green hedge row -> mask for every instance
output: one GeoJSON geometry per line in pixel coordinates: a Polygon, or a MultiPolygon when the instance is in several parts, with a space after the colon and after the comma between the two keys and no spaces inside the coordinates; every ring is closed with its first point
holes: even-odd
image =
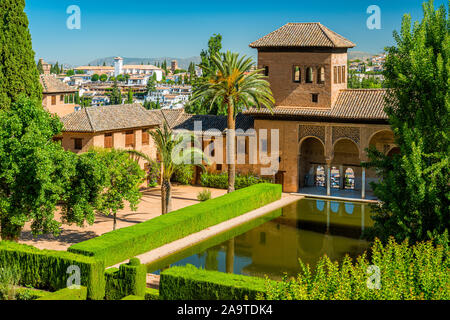
{"type": "Polygon", "coordinates": [[[141,265],[139,260],[135,258],[132,258],[129,263],[120,265],[119,269],[115,268],[107,269],[105,273],[106,282],[105,295],[105,300],[119,300],[127,296],[131,295],[144,297],[146,293],[145,291],[146,287],[146,277],[147,271],[145,265],[141,265]]]}
{"type": "Polygon", "coordinates": [[[95,257],[105,262],[106,266],[110,266],[174,241],[254,210],[277,200],[281,199],[281,185],[259,184],[223,196],[172,212],[140,224],[116,230],[90,240],[73,245],[67,250],[71,252],[95,257]]]}
{"type": "Polygon", "coordinates": [[[12,267],[20,271],[20,284],[24,286],[30,286],[37,289],[42,289],[50,291],[55,291],[67,287],[67,281],[71,274],[67,273],[69,266],[79,266],[81,274],[81,285],[87,287],[88,299],[97,300],[103,299],[105,291],[104,263],[93,258],[62,251],[40,250],[34,247],[13,242],[0,241],[0,268],[7,267],[12,267]]]}
{"type": "MultiPolygon", "coordinates": [[[[211,173],[206,173],[206,172],[201,175],[201,185],[204,187],[220,189],[228,189],[228,173],[215,174],[211,173]]],[[[254,185],[264,183],[271,183],[271,180],[257,176],[253,174],[242,175],[238,174],[235,179],[235,189],[238,190],[254,185]]]]}
{"type": "Polygon", "coordinates": [[[185,267],[173,267],[161,273],[160,284],[160,296],[162,300],[256,300],[259,295],[265,295],[267,288],[265,279],[259,278],[225,273],[214,271],[208,271],[196,268],[190,264],[185,267]]]}
{"type": "Polygon", "coordinates": [[[159,291],[159,290],[151,288],[146,288],[145,291],[145,300],[160,300],[159,291]]]}
{"type": "Polygon", "coordinates": [[[120,300],[145,300],[145,298],[141,296],[130,295],[128,296],[127,296],[120,300]]]}
{"type": "Polygon", "coordinates": [[[15,293],[16,300],[21,301],[35,300],[51,294],[51,293],[47,291],[34,289],[28,288],[20,288],[16,289],[16,295],[15,293]]]}
{"type": "Polygon", "coordinates": [[[71,287],[59,290],[59,291],[46,295],[43,297],[36,300],[56,300],[60,301],[71,300],[86,300],[87,298],[87,291],[88,291],[86,287],[80,286],[79,290],[71,287]]]}

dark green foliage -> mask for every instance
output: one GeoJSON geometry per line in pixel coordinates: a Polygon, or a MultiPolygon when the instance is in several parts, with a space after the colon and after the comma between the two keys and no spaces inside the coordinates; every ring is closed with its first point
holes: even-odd
{"type": "Polygon", "coordinates": [[[266,292],[267,288],[265,279],[240,275],[230,274],[214,271],[209,271],[198,269],[191,265],[184,267],[173,267],[161,273],[160,284],[160,294],[161,300],[254,300],[260,295],[266,292]]]}
{"type": "Polygon", "coordinates": [[[53,137],[61,132],[62,124],[57,116],[53,116],[44,110],[41,105],[27,98],[23,98],[6,109],[0,111],[0,215],[1,235],[3,240],[17,240],[25,223],[31,222],[31,229],[34,235],[52,233],[56,235],[60,233],[61,221],[57,221],[54,216],[58,203],[62,204],[62,217],[64,222],[82,225],[85,220],[92,224],[94,219],[93,207],[96,203],[97,197],[102,185],[103,177],[101,166],[92,153],[80,156],[68,151],[64,151],[60,143],[53,142],[53,137]]]}
{"type": "Polygon", "coordinates": [[[30,33],[28,29],[28,20],[24,11],[25,7],[25,0],[2,0],[0,3],[0,109],[9,107],[10,104],[18,101],[20,96],[26,96],[38,102],[42,102],[42,88],[39,81],[39,74],[35,60],[30,33]]]}
{"type": "Polygon", "coordinates": [[[194,166],[190,165],[178,165],[176,168],[172,177],[172,181],[177,182],[183,185],[189,185],[191,184],[193,180],[194,170],[194,166]]]}
{"type": "Polygon", "coordinates": [[[120,88],[118,88],[117,79],[115,79],[114,83],[110,96],[110,104],[113,105],[117,105],[122,104],[122,96],[120,88]]]}
{"type": "Polygon", "coordinates": [[[63,251],[40,250],[34,247],[13,242],[2,241],[0,244],[0,268],[11,267],[18,268],[20,272],[20,284],[24,286],[30,286],[37,289],[43,289],[53,291],[67,287],[67,279],[71,275],[67,273],[68,266],[75,265],[80,268],[81,276],[81,285],[88,287],[88,299],[97,300],[103,299],[105,290],[104,270],[105,268],[102,262],[92,258],[63,251]]]}
{"type": "Polygon", "coordinates": [[[54,293],[46,295],[36,300],[51,300],[64,301],[87,300],[87,288],[83,286],[82,285],[79,289],[71,288],[65,288],[58,291],[54,293]]]}
{"type": "Polygon", "coordinates": [[[140,224],[110,232],[99,237],[73,245],[68,250],[72,252],[94,257],[104,260],[107,266],[117,263],[187,236],[191,234],[241,215],[266,205],[281,198],[281,185],[259,184],[254,186],[204,202],[172,212],[140,224]]]}
{"type": "Polygon", "coordinates": [[[386,49],[388,53],[385,66],[385,77],[388,90],[386,113],[388,114],[396,142],[400,149],[400,154],[388,157],[372,148],[369,152],[370,162],[364,165],[376,169],[378,175],[382,178],[379,183],[372,184],[375,195],[381,200],[381,205],[373,208],[375,224],[372,235],[380,238],[385,242],[391,234],[399,241],[409,239],[412,243],[437,237],[450,228],[450,134],[450,108],[449,73],[450,67],[449,22],[445,6],[435,11],[432,1],[424,4],[424,19],[411,26],[411,17],[407,14],[403,20],[401,32],[393,34],[397,45],[386,49]]]}
{"type": "Polygon", "coordinates": [[[420,243],[410,247],[406,241],[398,245],[392,237],[386,246],[382,245],[380,241],[376,240],[371,250],[370,258],[365,254],[357,258],[355,263],[347,256],[341,264],[331,262],[326,255],[320,260],[314,273],[301,262],[302,270],[297,279],[285,279],[281,282],[270,282],[267,286],[267,299],[272,300],[450,300],[450,252],[447,246],[433,246],[432,242],[420,243]],[[376,281],[370,278],[373,273],[369,268],[370,265],[379,267],[380,283],[379,289],[367,285],[369,283],[376,286],[376,281]]]}
{"type": "Polygon", "coordinates": [[[139,259],[135,258],[131,258],[128,264],[123,264],[118,268],[113,268],[106,270],[105,275],[106,280],[105,299],[108,300],[119,300],[127,296],[131,295],[143,297],[145,296],[147,270],[145,265],[141,265],[139,259]]]}
{"type": "Polygon", "coordinates": [[[160,298],[159,294],[159,290],[150,288],[146,288],[145,291],[145,300],[159,300],[160,298]]]}
{"type": "MultiPolygon", "coordinates": [[[[228,174],[226,173],[217,174],[207,173],[203,173],[201,176],[201,185],[204,187],[222,189],[228,189],[228,174]]],[[[267,179],[257,176],[253,174],[241,175],[236,175],[235,188],[237,190],[242,189],[256,184],[265,183],[270,183],[271,181],[267,179]]]]}
{"type": "Polygon", "coordinates": [[[100,77],[98,74],[94,74],[93,76],[92,74],[91,81],[95,82],[99,81],[100,77]]]}

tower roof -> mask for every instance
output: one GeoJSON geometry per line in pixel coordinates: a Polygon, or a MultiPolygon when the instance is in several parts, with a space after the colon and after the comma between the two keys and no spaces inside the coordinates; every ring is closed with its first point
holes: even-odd
{"type": "Polygon", "coordinates": [[[255,48],[282,47],[315,47],[338,48],[352,48],[356,46],[355,44],[347,39],[324,26],[320,23],[287,23],[287,24],[250,44],[250,47],[255,48]]]}

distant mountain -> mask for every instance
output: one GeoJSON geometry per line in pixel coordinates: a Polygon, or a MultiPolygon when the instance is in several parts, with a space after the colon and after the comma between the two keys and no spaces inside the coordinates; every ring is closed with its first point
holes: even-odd
{"type": "Polygon", "coordinates": [[[357,59],[364,60],[368,58],[370,58],[377,55],[377,53],[372,53],[360,51],[349,51],[348,54],[348,59],[351,60],[355,60],[357,59]]]}
{"type": "MultiPolygon", "coordinates": [[[[193,62],[198,65],[201,61],[201,58],[199,57],[181,58],[168,57],[150,58],[129,58],[123,57],[125,65],[141,65],[142,63],[145,65],[149,64],[154,65],[158,63],[162,65],[162,62],[166,61],[169,68],[172,60],[177,60],[179,68],[186,69],[188,68],[190,63],[193,62]]],[[[107,66],[113,66],[115,57],[108,57],[104,58],[97,59],[88,63],[92,66],[98,66],[96,65],[102,66],[105,62],[107,66]]]]}

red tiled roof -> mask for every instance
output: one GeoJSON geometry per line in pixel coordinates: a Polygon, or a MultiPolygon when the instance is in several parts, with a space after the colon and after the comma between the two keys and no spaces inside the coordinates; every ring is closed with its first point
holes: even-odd
{"type": "Polygon", "coordinates": [[[340,48],[352,48],[356,46],[353,42],[350,41],[319,23],[289,23],[276,30],[249,45],[253,48],[274,47],[317,47],[340,48]]]}

